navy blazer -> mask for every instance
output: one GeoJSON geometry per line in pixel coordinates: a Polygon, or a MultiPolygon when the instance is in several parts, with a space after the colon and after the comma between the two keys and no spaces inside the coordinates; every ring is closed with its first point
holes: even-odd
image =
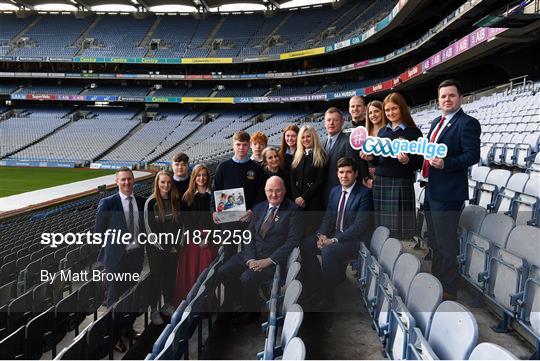
{"type": "Polygon", "coordinates": [[[318,232],[330,238],[337,238],[339,242],[353,242],[366,241],[371,233],[373,208],[373,198],[371,189],[366,188],[362,183],[360,179],[357,179],[356,183],[349,196],[345,208],[343,223],[343,232],[336,232],[336,225],[338,214],[338,208],[342,192],[342,188],[340,184],[332,189],[328,201],[328,206],[323,219],[322,224],[318,232]]]}
{"type": "MultiPolygon", "coordinates": [[[[123,233],[128,231],[127,223],[122,205],[120,195],[117,193],[114,195],[101,199],[98,206],[94,231],[96,233],[101,233],[105,244],[101,249],[97,260],[102,263],[109,272],[113,272],[124,255],[126,245],[114,243],[110,243],[108,239],[105,239],[105,233],[108,229],[115,230],[121,230],[123,233]]],[[[144,224],[144,209],[145,199],[135,195],[136,202],[139,213],[138,221],[139,225],[139,233],[143,233],[145,229],[144,224]]]]}
{"type": "Polygon", "coordinates": [[[340,183],[337,174],[337,161],[343,157],[349,157],[354,159],[358,166],[359,171],[358,178],[361,180],[369,176],[368,166],[366,161],[362,160],[359,155],[359,151],[355,151],[350,145],[349,138],[350,134],[341,132],[336,139],[335,143],[328,155],[326,179],[323,196],[323,204],[327,202],[331,189],[340,183]]]}
{"type": "Polygon", "coordinates": [[[301,235],[303,234],[299,209],[295,203],[285,198],[276,213],[273,221],[264,238],[260,235],[259,231],[263,222],[269,206],[267,200],[256,205],[253,209],[253,215],[249,227],[251,234],[251,241],[240,254],[245,263],[252,258],[258,260],[266,258],[271,258],[276,264],[280,264],[284,263],[291,251],[299,244],[301,235]]]}
{"type": "MultiPolygon", "coordinates": [[[[444,159],[444,168],[439,170],[429,165],[428,182],[428,187],[431,197],[437,201],[457,201],[455,202],[463,201],[468,199],[468,180],[467,173],[469,167],[477,163],[480,159],[480,144],[481,126],[478,120],[468,115],[461,108],[441,132],[437,142],[446,144],[448,148],[447,156],[444,159]]],[[[441,118],[437,117],[432,123],[428,138],[430,139],[431,135],[441,118]]]]}

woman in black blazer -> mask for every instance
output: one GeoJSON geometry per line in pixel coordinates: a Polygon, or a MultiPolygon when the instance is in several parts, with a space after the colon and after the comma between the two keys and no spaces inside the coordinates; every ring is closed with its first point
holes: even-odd
{"type": "Polygon", "coordinates": [[[301,128],[299,133],[296,151],[291,166],[291,185],[292,197],[296,204],[307,212],[304,218],[305,235],[313,233],[319,225],[324,211],[322,199],[323,189],[325,181],[327,156],[322,146],[316,130],[313,126],[307,125],[301,128]]]}

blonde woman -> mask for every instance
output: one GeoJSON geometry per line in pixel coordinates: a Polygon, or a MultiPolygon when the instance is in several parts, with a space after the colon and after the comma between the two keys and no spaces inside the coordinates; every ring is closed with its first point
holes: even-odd
{"type": "Polygon", "coordinates": [[[304,235],[312,233],[318,226],[324,210],[322,196],[325,181],[327,157],[316,130],[312,125],[305,125],[299,131],[296,151],[291,166],[291,191],[294,202],[305,211],[310,211],[306,215],[304,222],[305,230],[304,235]]]}
{"type": "MultiPolygon", "coordinates": [[[[176,245],[163,243],[147,244],[146,248],[148,256],[151,277],[152,277],[150,296],[151,300],[150,304],[152,309],[151,322],[157,325],[163,324],[161,313],[165,316],[170,317],[174,311],[175,297],[175,271],[177,266],[178,252],[176,245]],[[162,294],[164,299],[164,305],[160,313],[157,308],[162,294]]],[[[173,175],[166,171],[159,171],[155,177],[153,193],[146,201],[144,209],[144,217],[146,228],[148,234],[153,233],[158,235],[161,233],[168,233],[176,235],[181,226],[179,210],[180,206],[178,193],[173,181],[173,175]]]]}

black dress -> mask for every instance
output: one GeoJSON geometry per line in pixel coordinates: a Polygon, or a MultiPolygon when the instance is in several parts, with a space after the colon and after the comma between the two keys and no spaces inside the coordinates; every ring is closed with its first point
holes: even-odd
{"type": "MultiPolygon", "coordinates": [[[[151,244],[146,244],[146,247],[152,280],[151,285],[150,297],[153,305],[157,304],[163,293],[165,304],[175,305],[175,272],[177,265],[178,256],[177,254],[178,246],[164,242],[160,243],[162,250],[151,244]]],[[[152,197],[146,202],[144,212],[147,228],[147,233],[153,233],[157,235],[165,233],[171,234],[176,238],[179,231],[182,226],[174,220],[173,211],[170,199],[163,199],[164,211],[164,221],[160,219],[156,200],[152,197]]]]}
{"type": "Polygon", "coordinates": [[[299,197],[303,198],[305,202],[304,212],[305,210],[304,225],[305,229],[304,236],[313,233],[318,227],[323,216],[324,210],[322,199],[323,190],[326,179],[326,166],[320,167],[315,167],[313,163],[313,156],[311,151],[304,154],[296,168],[292,169],[291,174],[291,188],[293,200],[299,197]]]}

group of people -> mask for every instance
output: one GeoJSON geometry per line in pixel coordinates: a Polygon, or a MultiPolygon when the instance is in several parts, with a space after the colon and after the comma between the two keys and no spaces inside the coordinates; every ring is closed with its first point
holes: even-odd
{"type": "MultiPolygon", "coordinates": [[[[133,173],[128,169],[120,169],[116,176],[119,193],[100,201],[95,232],[120,227],[129,232],[175,233],[179,230],[248,230],[251,235],[250,243],[241,246],[234,244],[224,245],[225,261],[218,271],[218,276],[225,285],[225,308],[231,310],[238,306],[253,314],[259,310],[258,287],[273,276],[276,265],[283,264],[294,247],[301,248],[304,301],[319,309],[331,307],[334,301],[334,289],[343,277],[346,261],[356,258],[360,241],[368,242],[374,227],[382,225],[390,228],[391,236],[405,241],[417,234],[414,183],[419,177],[426,188],[425,206],[429,240],[433,251],[433,272],[442,282],[446,299],[455,297],[457,290],[457,226],[460,212],[467,197],[467,169],[480,159],[480,123],[461,110],[462,87],[456,80],[446,80],[438,86],[438,98],[442,115],[433,121],[428,137],[429,141],[447,144],[447,157],[424,160],[421,155],[401,153],[394,157],[368,155],[351,147],[346,127],[365,126],[369,135],[393,139],[417,140],[423,134],[416,126],[403,96],[392,92],[382,101],[371,101],[366,105],[362,96],[351,97],[349,104],[350,123],[346,122],[341,110],[331,107],[324,114],[325,133],[321,138],[312,125],[289,125],[284,129],[280,148],[268,146],[268,137],[260,131],[251,135],[240,130],[232,136],[233,157],[218,164],[212,186],[208,170],[204,164],[196,164],[189,175],[189,160],[186,154],[177,154],[172,161],[173,174],[161,170],[156,176],[152,195],[146,202],[133,194],[133,173]],[[216,205],[211,192],[241,188],[246,211],[238,221],[221,223],[218,213],[227,208],[228,198],[216,205]],[[322,265],[317,258],[318,253],[322,258],[322,265]]],[[[163,293],[164,304],[162,314],[170,315],[178,302],[184,298],[199,274],[216,257],[217,245],[212,242],[194,243],[187,239],[183,245],[146,245],[153,287],[153,322],[163,322],[156,306],[163,293]]],[[[140,272],[144,251],[136,243],[124,247],[106,245],[99,258],[108,272],[140,272]]],[[[128,286],[110,282],[107,303],[112,304],[128,286]]]]}

